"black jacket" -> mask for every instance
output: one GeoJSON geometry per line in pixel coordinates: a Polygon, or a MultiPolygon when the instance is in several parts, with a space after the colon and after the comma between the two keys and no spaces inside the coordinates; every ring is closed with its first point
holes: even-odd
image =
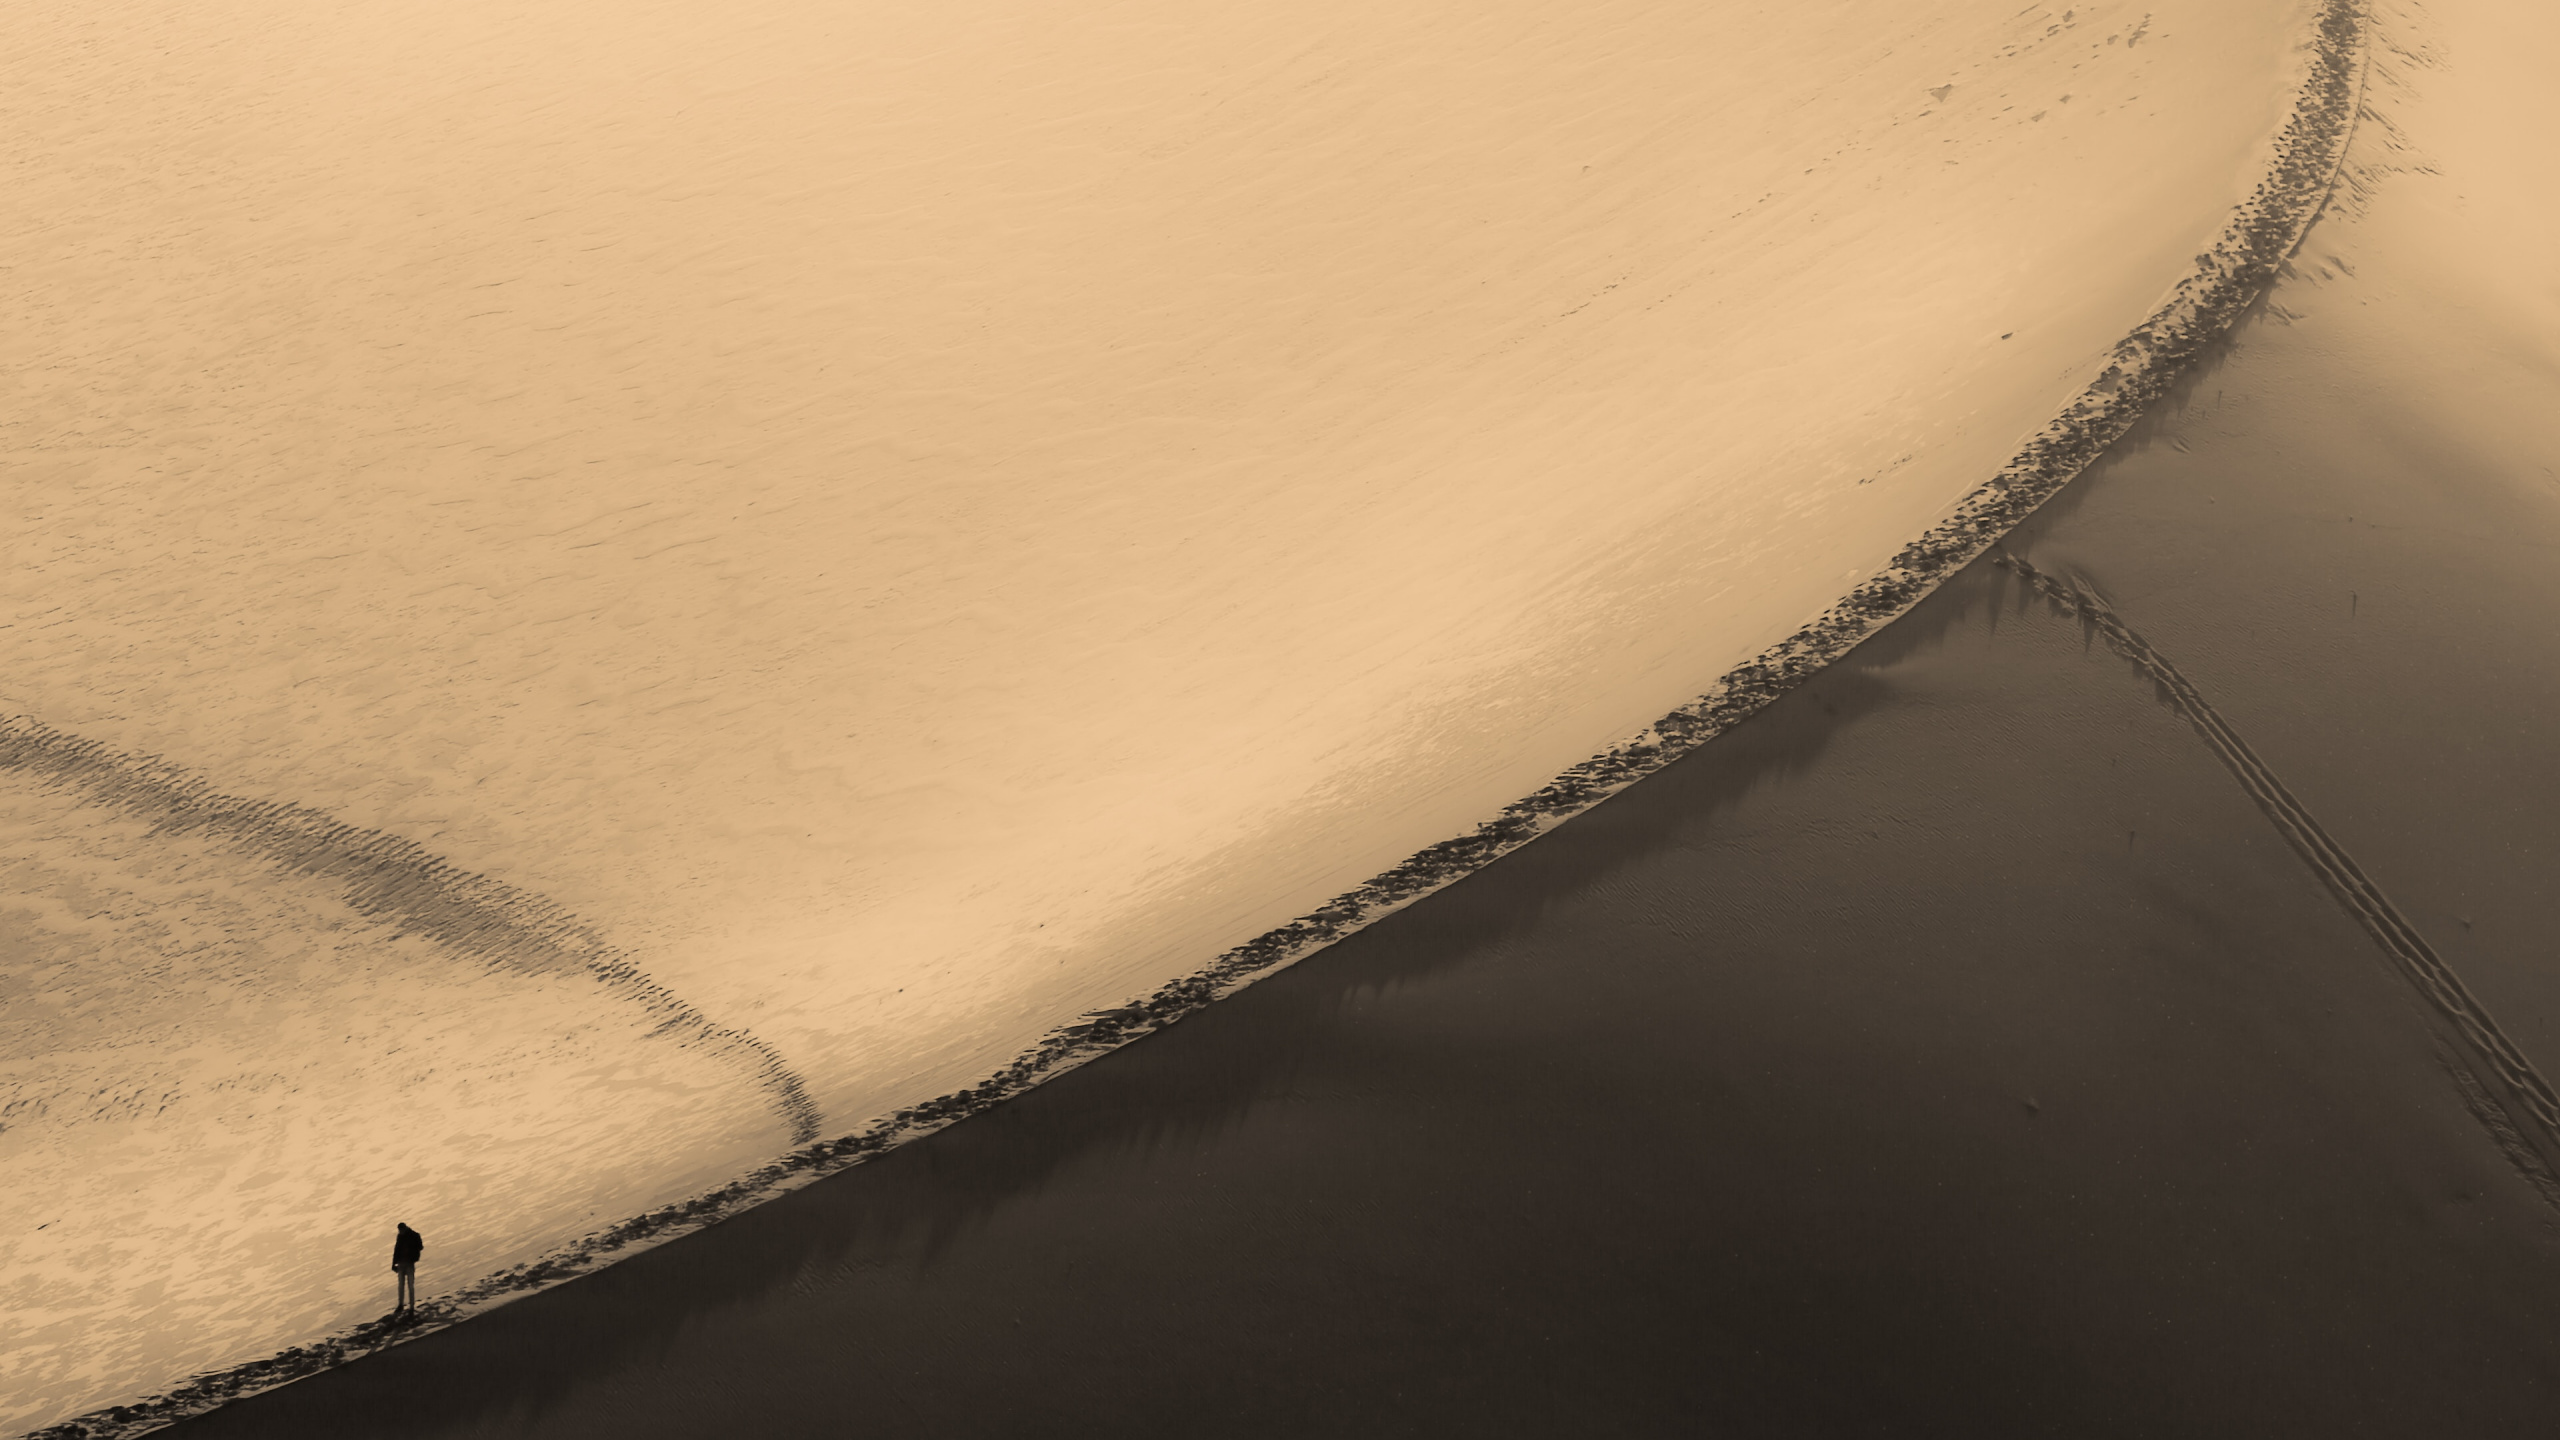
{"type": "Polygon", "coordinates": [[[423,1241],[419,1233],[402,1223],[398,1225],[393,1258],[393,1266],[415,1265],[423,1250],[423,1241]]]}

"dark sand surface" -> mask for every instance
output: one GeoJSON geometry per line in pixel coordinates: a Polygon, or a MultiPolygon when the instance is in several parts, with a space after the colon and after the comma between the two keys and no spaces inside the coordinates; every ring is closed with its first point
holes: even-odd
{"type": "MultiPolygon", "coordinates": [[[[2560,1394],[2560,1223],[2470,1112],[2441,1058],[2432,1017],[2150,681],[1986,561],[1804,689],[1682,762],[1481,873],[1199,1016],[888,1157],[484,1318],[177,1427],[184,1439],[302,1437],[1629,1435],[2545,1435],[2560,1394]]],[[[2312,302],[2355,297],[2296,277],[2178,397],[2011,541],[2046,572],[2083,574],[2200,689],[2534,1058],[2560,1065],[2560,819],[2560,485],[2477,459],[2380,369],[2337,366],[2312,302]]]]}

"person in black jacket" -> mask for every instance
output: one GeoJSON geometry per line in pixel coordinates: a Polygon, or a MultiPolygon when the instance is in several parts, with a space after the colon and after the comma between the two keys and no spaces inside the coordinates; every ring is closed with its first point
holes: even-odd
{"type": "Polygon", "coordinates": [[[402,1222],[397,1225],[392,1267],[398,1277],[398,1294],[393,1315],[415,1312],[415,1268],[423,1250],[423,1241],[420,1234],[402,1222]]]}

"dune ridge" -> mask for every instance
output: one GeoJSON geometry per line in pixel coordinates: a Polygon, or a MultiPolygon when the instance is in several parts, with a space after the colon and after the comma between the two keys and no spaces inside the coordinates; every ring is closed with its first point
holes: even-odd
{"type": "Polygon", "coordinates": [[[1484,865],[1705,743],[1847,652],[1987,549],[2115,442],[2203,348],[2260,295],[2328,201],[2360,108],[2367,40],[2364,16],[2356,0],[2322,0],[2312,41],[2310,73],[2279,136],[2268,173],[2168,296],[2115,346],[2103,371],[1989,480],[1822,615],[1724,676],[1713,688],[1625,741],[1575,766],[1471,832],[1425,848],[1384,873],[1130,1004],[1096,1012],[1062,1027],[977,1084],[907,1107],[848,1135],[803,1146],[782,1159],[679,1203],[651,1210],[428,1302],[415,1325],[367,1324],[243,1365],[205,1372],[160,1395],[75,1416],[30,1433],[41,1440],[98,1440],[137,1434],[459,1321],[492,1304],[585,1274],[634,1249],[672,1239],[984,1109],[1052,1075],[1149,1033],[1484,865]]]}

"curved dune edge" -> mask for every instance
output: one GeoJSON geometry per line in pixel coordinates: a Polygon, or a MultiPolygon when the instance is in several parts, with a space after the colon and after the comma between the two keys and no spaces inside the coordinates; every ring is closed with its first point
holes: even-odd
{"type": "Polygon", "coordinates": [[[456,1323],[493,1306],[595,1271],[635,1251],[681,1237],[989,1108],[1047,1079],[1163,1027],[1475,871],[1705,744],[1849,652],[1981,555],[2104,453],[2267,288],[2329,201],[2361,108],[2370,28],[2359,0],[2322,0],[2313,28],[2309,72],[2275,144],[2268,172],[2169,296],[2111,351],[2108,367],[1998,472],[1823,614],[1632,738],[1573,767],[1465,835],[1437,843],[1300,918],[1222,954],[1204,968],[1141,999],[1061,1028],[976,1085],[898,1111],[853,1134],[808,1145],[715,1190],[634,1217],[422,1305],[410,1323],[373,1322],[250,1363],[198,1375],[160,1396],[101,1409],[27,1433],[26,1440],[110,1440],[147,1432],[456,1323]]]}

